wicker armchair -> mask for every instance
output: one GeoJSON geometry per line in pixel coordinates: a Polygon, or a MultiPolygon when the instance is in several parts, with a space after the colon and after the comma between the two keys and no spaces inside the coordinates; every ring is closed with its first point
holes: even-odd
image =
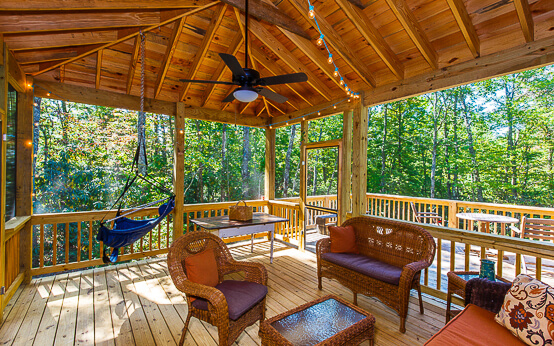
{"type": "Polygon", "coordinates": [[[471,304],[470,303],[497,314],[500,310],[504,301],[505,296],[511,287],[511,283],[508,283],[500,281],[492,281],[482,278],[474,278],[467,281],[465,289],[465,304],[471,304]]]}
{"type": "Polygon", "coordinates": [[[357,294],[362,294],[378,298],[385,304],[398,312],[400,317],[400,331],[404,333],[409,301],[409,293],[412,288],[417,289],[419,294],[420,312],[424,313],[420,284],[420,272],[431,265],[434,258],[436,246],[435,242],[431,235],[421,227],[403,222],[394,221],[389,219],[362,216],[349,219],[341,225],[350,225],[354,227],[359,255],[353,254],[336,254],[330,253],[330,238],[319,240],[316,245],[318,272],[318,288],[322,289],[322,277],[335,279],[352,291],[354,304],[357,304],[357,294]],[[370,276],[364,272],[373,270],[375,275],[370,276]]]}
{"type": "Polygon", "coordinates": [[[199,284],[188,281],[184,263],[187,257],[201,252],[207,249],[214,249],[218,269],[219,283],[216,287],[226,283],[238,283],[230,280],[223,281],[224,275],[236,272],[245,272],[245,281],[254,282],[266,286],[268,277],[266,269],[262,264],[241,262],[234,260],[227,247],[219,237],[207,232],[191,232],[178,238],[170,247],[167,260],[171,277],[176,287],[182,292],[186,294],[189,312],[181,335],[180,346],[184,342],[189,323],[192,316],[216,326],[218,331],[220,345],[231,345],[243,331],[247,327],[259,320],[265,320],[265,297],[235,320],[230,317],[228,303],[223,293],[217,288],[199,284]],[[207,310],[198,308],[197,301],[207,301],[207,310]],[[196,299],[193,305],[192,296],[196,299]]]}

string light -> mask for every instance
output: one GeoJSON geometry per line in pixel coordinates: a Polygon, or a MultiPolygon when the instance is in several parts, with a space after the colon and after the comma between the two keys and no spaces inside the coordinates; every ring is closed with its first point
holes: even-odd
{"type": "Polygon", "coordinates": [[[329,64],[333,64],[333,60],[332,55],[330,52],[327,60],[327,61],[329,64]]]}
{"type": "Polygon", "coordinates": [[[336,109],[337,108],[336,105],[333,105],[333,109],[336,109]]]}
{"type": "Polygon", "coordinates": [[[317,40],[316,42],[318,46],[322,46],[324,42],[324,36],[322,33],[317,40]]]}
{"type": "Polygon", "coordinates": [[[302,120],[305,121],[307,119],[304,117],[302,117],[302,120]]]}
{"type": "Polygon", "coordinates": [[[339,76],[339,72],[337,67],[336,69],[335,67],[334,74],[333,73],[334,77],[338,77],[339,76]]]}
{"type": "Polygon", "coordinates": [[[38,106],[38,103],[35,102],[33,105],[36,107],[38,106]]]}
{"type": "Polygon", "coordinates": [[[318,116],[322,114],[320,113],[322,112],[318,111],[318,116]]]}
{"type": "Polygon", "coordinates": [[[344,81],[342,77],[341,77],[340,81],[340,85],[343,86],[344,85],[344,81]]]}
{"type": "Polygon", "coordinates": [[[314,19],[315,17],[315,13],[314,8],[311,4],[309,7],[308,15],[310,19],[314,19]]]}
{"type": "Polygon", "coordinates": [[[284,124],[289,125],[289,122],[292,121],[299,119],[305,121],[307,116],[318,113],[316,114],[321,117],[321,112],[326,109],[328,109],[332,107],[336,110],[337,108],[337,104],[348,101],[349,102],[350,102],[350,98],[344,98],[343,100],[339,101],[334,104],[324,107],[316,111],[302,115],[292,119],[286,120],[285,120],[267,125],[269,129],[273,129],[273,125],[284,124]]]}

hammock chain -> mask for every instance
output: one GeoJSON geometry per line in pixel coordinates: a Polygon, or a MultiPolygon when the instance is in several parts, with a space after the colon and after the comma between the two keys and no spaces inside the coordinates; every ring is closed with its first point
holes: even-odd
{"type": "Polygon", "coordinates": [[[142,30],[140,30],[141,41],[141,45],[140,50],[141,48],[141,87],[140,112],[144,114],[144,98],[145,90],[144,92],[145,86],[145,34],[142,33],[142,30]]]}

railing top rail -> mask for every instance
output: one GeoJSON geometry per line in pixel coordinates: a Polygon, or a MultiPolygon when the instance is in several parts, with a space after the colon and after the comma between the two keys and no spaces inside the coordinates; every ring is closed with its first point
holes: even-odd
{"type": "Polygon", "coordinates": [[[430,204],[434,204],[447,205],[452,202],[459,202],[461,201],[454,200],[440,199],[421,197],[417,197],[397,195],[382,194],[372,193],[366,193],[366,196],[379,198],[386,199],[405,200],[417,202],[425,202],[430,204]]]}
{"type": "Polygon", "coordinates": [[[298,203],[288,201],[278,200],[268,200],[269,204],[280,205],[294,207],[299,207],[300,204],[298,203]]]}

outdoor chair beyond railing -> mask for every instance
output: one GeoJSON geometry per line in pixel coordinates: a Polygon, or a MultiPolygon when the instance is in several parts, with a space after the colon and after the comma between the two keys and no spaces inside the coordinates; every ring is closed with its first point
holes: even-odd
{"type": "Polygon", "coordinates": [[[318,288],[322,290],[322,277],[335,279],[348,288],[353,292],[353,301],[357,306],[357,293],[375,297],[388,306],[397,311],[400,317],[400,332],[404,333],[409,301],[409,293],[412,288],[417,289],[419,295],[420,313],[424,312],[420,283],[421,271],[431,265],[434,258],[436,246],[434,239],[427,231],[418,226],[388,219],[363,216],[348,219],[340,227],[351,225],[354,229],[358,254],[348,253],[331,253],[331,238],[320,239],[316,245],[318,277],[318,288]]]}
{"type": "Polygon", "coordinates": [[[246,328],[259,320],[265,320],[265,309],[268,274],[263,264],[242,262],[234,260],[228,248],[220,238],[210,233],[198,231],[188,233],[180,237],[171,245],[168,255],[168,266],[173,283],[182,292],[186,294],[188,306],[188,315],[181,335],[180,346],[184,342],[189,323],[192,316],[218,327],[219,345],[231,345],[246,328]],[[187,276],[185,264],[186,259],[210,249],[213,249],[217,266],[219,282],[215,287],[200,284],[190,281],[187,276]],[[239,272],[245,272],[245,281],[223,280],[224,275],[239,272]],[[263,290],[259,289],[263,285],[263,290]]]}
{"type": "MultiPolygon", "coordinates": [[[[517,232],[522,239],[526,238],[534,240],[543,241],[554,242],[554,219],[530,218],[523,215],[521,219],[520,229],[514,226],[511,227],[512,231],[517,232]]],[[[521,256],[521,264],[522,270],[525,274],[527,270],[525,260],[525,256],[521,256]]]]}
{"type": "Polygon", "coordinates": [[[438,213],[434,212],[419,212],[413,202],[410,202],[411,207],[414,215],[415,220],[419,223],[427,223],[439,225],[442,225],[443,219],[438,213]]]}

